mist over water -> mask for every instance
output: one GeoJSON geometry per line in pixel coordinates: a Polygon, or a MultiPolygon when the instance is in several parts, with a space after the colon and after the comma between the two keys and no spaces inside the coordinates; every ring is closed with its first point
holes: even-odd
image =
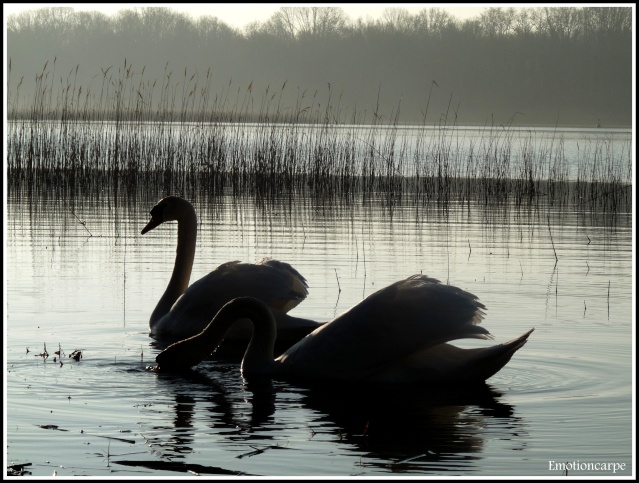
{"type": "Polygon", "coordinates": [[[91,116],[108,114],[114,120],[118,111],[151,111],[169,121],[189,120],[195,112],[205,117],[234,115],[232,121],[258,117],[267,109],[292,121],[312,113],[356,124],[370,123],[439,124],[445,119],[450,124],[531,126],[628,127],[632,125],[632,24],[634,11],[630,6],[490,8],[475,18],[459,20],[441,8],[428,6],[414,15],[401,8],[392,8],[379,20],[350,19],[340,7],[282,7],[266,22],[256,22],[240,32],[214,17],[192,18],[168,8],[125,9],[111,18],[99,12],[76,12],[67,8],[46,8],[7,17],[9,116],[33,117],[33,112],[47,105],[46,116],[72,116],[78,109],[91,116]]]}

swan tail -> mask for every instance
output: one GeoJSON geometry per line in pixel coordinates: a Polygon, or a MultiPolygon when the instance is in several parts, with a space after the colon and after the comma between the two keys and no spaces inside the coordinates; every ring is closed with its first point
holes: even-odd
{"type": "Polygon", "coordinates": [[[460,366],[459,378],[474,381],[484,381],[490,378],[505,366],[519,349],[525,345],[530,335],[534,329],[531,330],[519,337],[508,342],[488,348],[474,349],[459,349],[467,352],[466,358],[460,366]]]}
{"type": "Polygon", "coordinates": [[[466,349],[443,343],[428,347],[400,360],[374,375],[371,379],[386,382],[421,382],[442,384],[475,383],[483,382],[492,376],[505,366],[513,356],[526,342],[533,329],[525,334],[506,343],[486,348],[476,348],[466,349]]]}

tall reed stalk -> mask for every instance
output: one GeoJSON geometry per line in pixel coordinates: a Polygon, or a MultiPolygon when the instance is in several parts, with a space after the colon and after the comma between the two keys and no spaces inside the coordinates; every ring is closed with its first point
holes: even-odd
{"type": "Polygon", "coordinates": [[[294,106],[285,105],[283,95],[288,88],[285,82],[278,91],[268,87],[259,94],[252,84],[237,87],[230,82],[215,94],[209,70],[204,76],[186,69],[178,74],[166,64],[163,79],[145,79],[145,66],[122,65],[102,68],[88,87],[77,84],[79,65],[67,73],[56,72],[56,58],[35,75],[36,91],[32,99],[24,99],[20,83],[12,87],[10,58],[8,65],[8,94],[7,165],[10,188],[48,189],[54,186],[68,196],[122,180],[131,191],[142,181],[155,180],[167,192],[201,188],[215,192],[252,193],[264,199],[303,194],[347,204],[356,197],[380,197],[389,208],[407,199],[417,205],[436,201],[443,210],[452,202],[524,206],[563,206],[571,202],[585,208],[612,211],[629,210],[633,160],[629,141],[619,149],[604,137],[579,149],[576,177],[571,178],[563,139],[559,136],[544,140],[532,131],[522,138],[512,125],[484,125],[479,138],[466,142],[467,129],[457,124],[459,106],[453,107],[452,95],[446,112],[430,122],[428,109],[436,83],[432,83],[421,126],[402,126],[401,103],[387,117],[376,109],[369,113],[341,105],[341,97],[330,90],[324,94],[298,91],[294,106]]]}

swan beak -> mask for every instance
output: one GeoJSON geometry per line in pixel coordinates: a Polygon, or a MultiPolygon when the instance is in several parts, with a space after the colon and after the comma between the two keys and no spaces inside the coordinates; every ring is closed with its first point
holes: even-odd
{"type": "Polygon", "coordinates": [[[160,221],[154,218],[151,218],[151,219],[146,226],[142,229],[141,234],[144,234],[149,231],[153,229],[162,223],[162,221],[160,221]]]}

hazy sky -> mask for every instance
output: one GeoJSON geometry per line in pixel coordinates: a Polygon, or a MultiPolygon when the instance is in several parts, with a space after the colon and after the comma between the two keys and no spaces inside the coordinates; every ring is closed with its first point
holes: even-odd
{"type": "MultiPolygon", "coordinates": [[[[276,3],[264,4],[227,4],[223,3],[211,4],[190,4],[186,3],[162,4],[147,3],[143,4],[124,4],[112,3],[98,4],[84,3],[80,4],[74,3],[27,3],[21,4],[3,3],[5,15],[16,13],[26,10],[57,6],[62,7],[71,7],[77,10],[88,10],[101,11],[107,14],[112,14],[123,9],[148,6],[168,6],[173,10],[187,13],[195,17],[204,14],[214,16],[232,26],[240,28],[253,21],[265,21],[282,6],[332,6],[341,7],[352,20],[359,18],[380,18],[385,9],[391,7],[404,7],[412,13],[416,13],[424,8],[439,7],[448,11],[453,15],[461,19],[478,16],[481,12],[490,6],[508,7],[512,5],[504,4],[437,4],[423,3],[341,4],[319,3],[297,4],[276,3]]],[[[522,6],[517,3],[511,6],[522,6]]]]}

